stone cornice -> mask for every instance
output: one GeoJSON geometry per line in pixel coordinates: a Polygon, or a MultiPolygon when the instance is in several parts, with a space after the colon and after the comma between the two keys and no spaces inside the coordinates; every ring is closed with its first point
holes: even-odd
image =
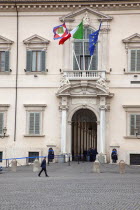
{"type": "Polygon", "coordinates": [[[15,4],[16,4],[18,11],[42,11],[57,10],[57,11],[65,9],[64,10],[64,11],[70,9],[76,9],[80,8],[87,7],[100,10],[100,11],[109,10],[133,10],[140,9],[140,1],[132,1],[134,0],[128,1],[124,1],[126,0],[120,1],[101,1],[95,0],[97,1],[91,0],[87,0],[86,2],[82,0],[73,0],[69,1],[59,0],[43,0],[45,1],[38,0],[34,1],[34,0],[25,1],[25,0],[12,1],[8,0],[9,1],[4,0],[0,0],[0,11],[8,11],[6,10],[12,11],[16,11],[15,4]]]}

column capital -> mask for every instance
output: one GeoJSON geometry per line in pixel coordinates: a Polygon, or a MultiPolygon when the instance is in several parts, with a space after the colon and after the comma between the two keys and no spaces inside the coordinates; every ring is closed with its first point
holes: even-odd
{"type": "Polygon", "coordinates": [[[107,110],[107,105],[100,105],[99,108],[101,110],[107,110]]]}
{"type": "Polygon", "coordinates": [[[60,105],[59,107],[60,111],[65,110],[67,111],[69,108],[69,106],[67,105],[60,105]]]}

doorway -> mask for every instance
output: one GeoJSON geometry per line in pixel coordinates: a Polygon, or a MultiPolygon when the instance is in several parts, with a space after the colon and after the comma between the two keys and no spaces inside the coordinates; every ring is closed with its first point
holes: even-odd
{"type": "Polygon", "coordinates": [[[95,114],[91,110],[87,109],[81,109],[77,111],[76,111],[73,116],[72,119],[72,159],[76,161],[78,157],[81,160],[83,160],[85,156],[84,156],[87,151],[91,148],[93,148],[97,149],[97,118],[95,114]]]}

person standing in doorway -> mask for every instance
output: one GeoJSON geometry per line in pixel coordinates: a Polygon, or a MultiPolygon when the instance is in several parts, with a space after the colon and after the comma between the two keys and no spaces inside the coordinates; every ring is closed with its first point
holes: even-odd
{"type": "Polygon", "coordinates": [[[43,170],[45,173],[46,177],[49,177],[46,170],[46,158],[45,156],[41,164],[42,169],[41,170],[38,175],[40,178],[40,176],[43,170]]]}
{"type": "Polygon", "coordinates": [[[115,147],[112,151],[111,156],[113,164],[114,163],[116,163],[118,159],[117,149],[116,151],[115,147]]]}

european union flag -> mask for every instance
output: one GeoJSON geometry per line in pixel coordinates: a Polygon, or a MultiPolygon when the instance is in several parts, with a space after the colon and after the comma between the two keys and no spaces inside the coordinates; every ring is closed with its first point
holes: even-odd
{"type": "Polygon", "coordinates": [[[101,22],[99,28],[99,29],[93,33],[89,35],[89,47],[90,55],[92,56],[94,53],[94,49],[95,51],[96,44],[98,40],[98,37],[101,26],[101,22]]]}

